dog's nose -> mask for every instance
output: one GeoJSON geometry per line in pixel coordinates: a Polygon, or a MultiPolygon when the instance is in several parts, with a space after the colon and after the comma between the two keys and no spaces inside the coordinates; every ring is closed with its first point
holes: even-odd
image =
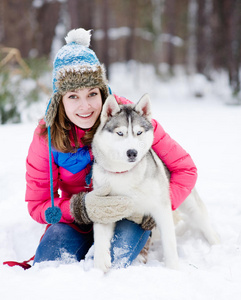
{"type": "Polygon", "coordinates": [[[131,160],[132,162],[132,160],[136,160],[134,159],[136,158],[138,153],[137,150],[133,149],[129,149],[127,152],[127,155],[130,161],[131,160]]]}

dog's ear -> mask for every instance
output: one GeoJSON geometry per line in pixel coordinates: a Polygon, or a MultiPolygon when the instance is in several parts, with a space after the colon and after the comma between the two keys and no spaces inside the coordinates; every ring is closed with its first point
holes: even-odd
{"type": "Polygon", "coordinates": [[[114,96],[112,95],[110,95],[106,100],[103,106],[101,116],[101,120],[106,119],[111,116],[113,116],[120,111],[120,108],[114,96]]]}
{"type": "Polygon", "coordinates": [[[145,116],[150,122],[151,120],[151,109],[150,98],[148,94],[144,94],[142,97],[135,106],[134,108],[136,112],[137,112],[141,115],[145,116]]]}

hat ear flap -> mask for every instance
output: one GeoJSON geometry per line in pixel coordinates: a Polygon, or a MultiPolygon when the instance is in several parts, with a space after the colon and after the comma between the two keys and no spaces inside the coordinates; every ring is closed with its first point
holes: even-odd
{"type": "Polygon", "coordinates": [[[46,126],[52,126],[53,123],[55,119],[57,112],[59,104],[60,101],[62,96],[58,93],[55,93],[51,99],[50,100],[46,111],[45,118],[46,126]]]}

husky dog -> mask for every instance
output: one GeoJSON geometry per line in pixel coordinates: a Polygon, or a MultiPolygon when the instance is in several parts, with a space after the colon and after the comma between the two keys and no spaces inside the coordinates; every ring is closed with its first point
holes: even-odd
{"type": "MultiPolygon", "coordinates": [[[[135,212],[130,216],[125,216],[131,220],[136,221],[136,217],[141,216],[140,221],[144,215],[151,215],[154,219],[161,235],[164,258],[166,266],[173,269],[178,269],[178,259],[175,230],[169,192],[169,178],[167,170],[161,160],[151,148],[153,140],[153,129],[151,121],[150,97],[146,94],[141,98],[137,104],[118,105],[114,96],[109,96],[104,104],[101,115],[100,125],[95,134],[92,144],[92,148],[95,159],[93,170],[93,185],[94,189],[98,189],[104,186],[109,186],[110,191],[110,195],[121,195],[130,197],[133,200],[135,212]]],[[[203,203],[194,189],[184,202],[179,209],[190,219],[190,223],[196,226],[203,234],[210,244],[214,244],[218,243],[218,236],[210,225],[206,210],[203,203]]],[[[110,244],[113,234],[115,224],[104,224],[94,223],[94,240],[95,244],[94,261],[94,266],[101,269],[105,272],[111,267],[110,244]]]]}

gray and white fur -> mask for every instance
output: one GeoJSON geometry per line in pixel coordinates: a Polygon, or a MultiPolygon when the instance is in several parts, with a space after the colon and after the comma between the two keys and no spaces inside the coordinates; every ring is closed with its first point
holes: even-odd
{"type": "MultiPolygon", "coordinates": [[[[114,195],[127,196],[131,198],[134,204],[134,213],[126,216],[129,219],[140,223],[144,215],[151,215],[154,219],[160,232],[162,241],[163,253],[166,266],[173,269],[178,269],[178,255],[177,251],[175,229],[169,193],[169,179],[164,165],[160,159],[151,148],[153,140],[153,128],[151,122],[151,112],[149,95],[145,94],[137,104],[118,105],[114,96],[109,96],[104,104],[101,116],[101,121],[93,140],[92,147],[95,160],[93,168],[93,184],[94,190],[107,185],[110,190],[110,195],[114,195]]],[[[215,244],[219,242],[218,236],[211,226],[209,220],[205,207],[203,203],[195,190],[191,194],[178,209],[187,216],[191,224],[197,227],[203,234],[210,244],[215,244]]],[[[94,242],[95,246],[94,259],[94,266],[106,272],[111,267],[110,244],[112,238],[115,225],[114,223],[106,224],[94,223],[94,242]]]]}

